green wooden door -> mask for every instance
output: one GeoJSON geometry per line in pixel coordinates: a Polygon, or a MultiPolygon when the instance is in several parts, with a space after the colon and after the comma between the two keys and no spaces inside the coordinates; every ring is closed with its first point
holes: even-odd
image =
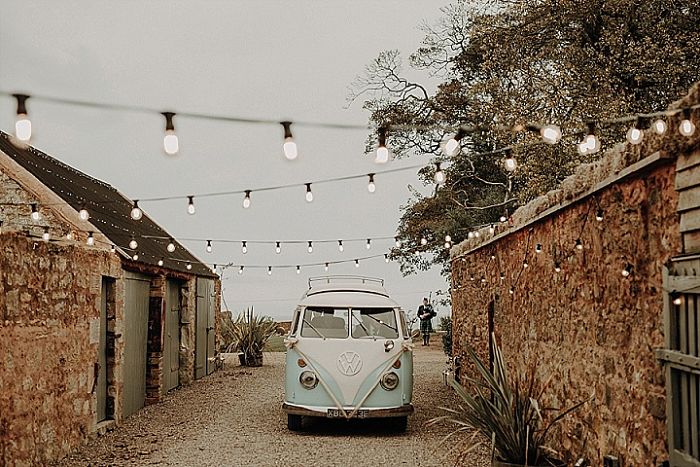
{"type": "Polygon", "coordinates": [[[175,388],[179,385],[179,373],[180,363],[179,359],[180,337],[180,321],[181,305],[180,282],[173,280],[168,280],[167,285],[166,304],[165,309],[166,311],[164,333],[164,360],[163,364],[164,378],[164,383],[163,387],[165,392],[175,388]]]}
{"type": "Polygon", "coordinates": [[[125,272],[124,348],[124,396],[122,413],[125,418],[139,410],[145,405],[148,320],[150,281],[148,277],[133,273],[125,272]]]}
{"type": "Polygon", "coordinates": [[[196,325],[196,355],[195,378],[200,378],[212,372],[213,370],[213,364],[209,363],[209,359],[215,355],[214,342],[215,338],[214,331],[214,311],[213,302],[214,283],[212,279],[202,278],[197,278],[196,325]]]}
{"type": "Polygon", "coordinates": [[[101,295],[99,331],[98,356],[98,371],[96,391],[96,401],[97,405],[96,412],[96,418],[97,422],[107,419],[107,339],[107,299],[109,283],[107,278],[102,278],[101,295]]]}

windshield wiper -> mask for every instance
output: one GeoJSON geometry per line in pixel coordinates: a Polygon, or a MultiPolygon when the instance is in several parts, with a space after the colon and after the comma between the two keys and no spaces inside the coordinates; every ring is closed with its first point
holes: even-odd
{"type": "Polygon", "coordinates": [[[371,336],[369,331],[358,317],[354,314],[352,314],[352,316],[358,323],[360,325],[367,335],[367,336],[371,336]]]}
{"type": "Polygon", "coordinates": [[[315,328],[310,322],[305,319],[303,319],[303,322],[307,324],[310,328],[318,334],[321,338],[326,339],[326,337],[315,328]]]}
{"type": "Polygon", "coordinates": [[[392,330],[398,332],[397,328],[393,327],[371,315],[372,314],[367,314],[363,316],[366,316],[372,319],[382,325],[383,325],[392,330]]]}

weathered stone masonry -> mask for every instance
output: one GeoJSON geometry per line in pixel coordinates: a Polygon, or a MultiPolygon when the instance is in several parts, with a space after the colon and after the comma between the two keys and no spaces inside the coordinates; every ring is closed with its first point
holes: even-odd
{"type": "MultiPolygon", "coordinates": [[[[452,250],[452,288],[454,353],[464,358],[466,345],[475,348],[484,358],[488,358],[489,308],[492,312],[494,333],[512,371],[522,371],[534,360],[542,379],[552,378],[546,406],[568,407],[591,396],[595,399],[565,420],[555,438],[554,447],[563,451],[571,461],[583,454],[599,466],[605,454],[618,455],[624,465],[658,465],[668,458],[666,427],[666,396],[663,371],[654,351],[664,346],[663,301],[663,270],[682,251],[676,187],[676,158],[697,157],[697,139],[680,141],[674,126],[665,138],[650,139],[641,147],[620,147],[598,162],[581,168],[565,185],[515,212],[511,226],[501,227],[491,239],[486,229],[481,240],[463,243],[452,250]],[[628,264],[633,268],[628,278],[621,273],[628,264]],[[601,223],[594,218],[600,208],[605,216],[601,223]],[[575,249],[576,239],[582,240],[583,250],[575,249]],[[542,244],[542,253],[535,253],[535,245],[542,244]],[[556,273],[555,263],[562,269],[556,273]]],[[[683,105],[697,102],[698,87],[694,89],[683,105]]]]}

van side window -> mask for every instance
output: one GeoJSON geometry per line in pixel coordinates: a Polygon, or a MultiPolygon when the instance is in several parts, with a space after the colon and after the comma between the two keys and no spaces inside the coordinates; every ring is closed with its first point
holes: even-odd
{"type": "Polygon", "coordinates": [[[301,311],[301,307],[297,307],[294,313],[293,318],[290,329],[290,336],[295,336],[297,332],[297,328],[301,311]]]}
{"type": "Polygon", "coordinates": [[[352,333],[353,338],[375,338],[377,337],[391,339],[398,338],[399,334],[394,309],[388,308],[365,308],[361,309],[352,309],[351,315],[352,333]]]}
{"type": "Polygon", "coordinates": [[[405,310],[400,310],[400,316],[401,324],[402,334],[405,338],[409,338],[409,331],[408,331],[406,315],[404,311],[405,310]]]}
{"type": "Polygon", "coordinates": [[[301,336],[305,338],[348,338],[348,309],[343,308],[337,309],[326,307],[309,307],[304,310],[301,331],[301,336]]]}

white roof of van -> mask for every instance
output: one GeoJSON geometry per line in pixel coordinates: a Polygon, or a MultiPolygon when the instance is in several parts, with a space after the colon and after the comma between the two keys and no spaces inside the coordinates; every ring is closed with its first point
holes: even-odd
{"type": "Polygon", "coordinates": [[[382,279],[357,276],[327,276],[309,279],[309,289],[305,292],[300,305],[305,306],[352,307],[383,307],[394,308],[400,306],[390,298],[388,293],[384,287],[382,279]]]}

